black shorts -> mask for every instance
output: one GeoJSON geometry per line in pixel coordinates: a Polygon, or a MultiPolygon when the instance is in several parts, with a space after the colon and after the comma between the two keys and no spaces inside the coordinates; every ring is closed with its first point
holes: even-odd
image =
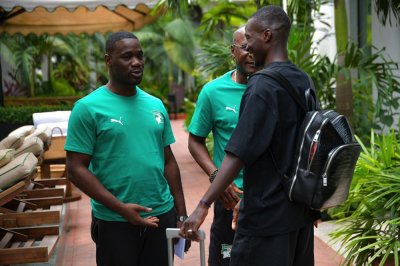
{"type": "Polygon", "coordinates": [[[230,261],[230,253],[235,233],[231,228],[232,220],[232,211],[224,209],[222,205],[218,199],[214,204],[214,215],[213,222],[211,226],[210,234],[209,257],[208,262],[210,266],[229,265],[230,261]]]}
{"type": "Polygon", "coordinates": [[[164,214],[157,216],[160,219],[158,228],[152,228],[133,225],[127,222],[111,222],[98,219],[92,215],[91,234],[92,238],[96,245],[96,261],[98,266],[131,266],[168,265],[168,254],[166,234],[166,228],[172,227],[176,227],[176,213],[174,209],[164,214]]]}
{"type": "Polygon", "coordinates": [[[314,266],[314,236],[313,225],[311,222],[310,224],[296,231],[287,234],[264,237],[243,235],[239,233],[236,234],[232,249],[231,266],[305,266],[314,266]]]}

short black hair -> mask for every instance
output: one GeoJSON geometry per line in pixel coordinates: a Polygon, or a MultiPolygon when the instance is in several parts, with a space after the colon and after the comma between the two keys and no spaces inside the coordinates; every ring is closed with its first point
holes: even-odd
{"type": "Polygon", "coordinates": [[[251,18],[255,19],[259,23],[265,28],[269,28],[273,30],[282,30],[283,35],[286,39],[288,38],[291,26],[291,22],[287,14],[281,7],[272,5],[267,6],[263,7],[254,13],[251,18]]]}
{"type": "Polygon", "coordinates": [[[136,39],[138,40],[137,36],[135,36],[132,32],[120,31],[121,32],[116,32],[111,34],[108,38],[106,42],[106,47],[105,45],[106,53],[109,54],[112,52],[112,51],[116,42],[123,39],[130,39],[128,38],[136,39]]]}

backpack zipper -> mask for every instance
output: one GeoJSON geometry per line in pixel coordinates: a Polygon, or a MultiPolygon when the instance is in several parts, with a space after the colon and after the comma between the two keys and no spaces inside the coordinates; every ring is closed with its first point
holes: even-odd
{"type": "Polygon", "coordinates": [[[318,141],[320,133],[321,132],[320,129],[318,129],[314,136],[314,137],[310,146],[309,154],[309,158],[307,166],[307,170],[310,170],[310,167],[313,160],[318,147],[317,146],[318,141]]]}
{"type": "Polygon", "coordinates": [[[307,170],[310,170],[311,164],[315,156],[316,151],[317,153],[319,137],[323,127],[324,127],[329,119],[327,118],[325,118],[322,122],[319,128],[316,132],[313,138],[312,142],[310,146],[309,156],[309,162],[307,166],[307,170]],[[315,148],[315,149],[312,148],[316,147],[315,148]],[[314,152],[313,153],[313,154],[310,153],[314,152]],[[313,158],[310,158],[311,157],[313,158]]]}
{"type": "Polygon", "coordinates": [[[337,122],[335,121],[341,118],[342,117],[344,116],[342,115],[340,115],[336,117],[332,120],[332,124],[333,123],[337,122]]]}
{"type": "MultiPolygon", "coordinates": [[[[291,197],[294,184],[296,182],[297,176],[297,172],[299,168],[300,159],[301,157],[301,152],[298,157],[297,164],[294,177],[293,178],[292,184],[291,184],[289,192],[289,199],[292,200],[292,197],[291,197]]],[[[304,133],[302,137],[302,142],[300,147],[300,151],[302,150],[304,143],[304,138],[305,134],[313,121],[318,112],[315,112],[312,116],[306,127],[304,131],[304,133]]]]}
{"type": "Polygon", "coordinates": [[[338,152],[347,147],[352,146],[356,146],[359,144],[355,143],[351,143],[349,144],[344,144],[342,145],[338,148],[329,156],[327,157],[329,158],[326,164],[325,170],[322,176],[323,180],[323,186],[325,186],[325,188],[328,184],[328,179],[327,172],[330,167],[330,165],[338,152]]]}
{"type": "Polygon", "coordinates": [[[331,113],[335,111],[332,110],[324,110],[323,112],[322,110],[322,115],[325,116],[326,116],[331,113]]]}

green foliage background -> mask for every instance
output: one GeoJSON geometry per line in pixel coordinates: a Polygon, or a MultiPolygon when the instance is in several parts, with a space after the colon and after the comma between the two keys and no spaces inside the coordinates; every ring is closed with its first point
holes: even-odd
{"type": "Polygon", "coordinates": [[[73,109],[71,105],[58,105],[48,106],[42,105],[44,106],[28,106],[8,107],[0,108],[0,124],[5,123],[20,124],[33,125],[32,114],[34,113],[56,111],[69,110],[73,109]]]}

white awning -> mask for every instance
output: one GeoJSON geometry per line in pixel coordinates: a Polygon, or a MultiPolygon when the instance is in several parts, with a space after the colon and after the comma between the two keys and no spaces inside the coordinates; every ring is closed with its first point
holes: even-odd
{"type": "Polygon", "coordinates": [[[24,0],[0,0],[0,33],[7,33],[11,35],[18,33],[25,35],[32,33],[38,35],[46,33],[52,35],[59,33],[64,35],[70,33],[80,34],[83,33],[92,34],[96,32],[104,33],[117,31],[121,30],[132,31],[138,30],[146,24],[152,22],[157,17],[151,13],[151,9],[158,2],[155,0],[148,1],[140,0],[34,0],[30,1],[24,0]]]}

